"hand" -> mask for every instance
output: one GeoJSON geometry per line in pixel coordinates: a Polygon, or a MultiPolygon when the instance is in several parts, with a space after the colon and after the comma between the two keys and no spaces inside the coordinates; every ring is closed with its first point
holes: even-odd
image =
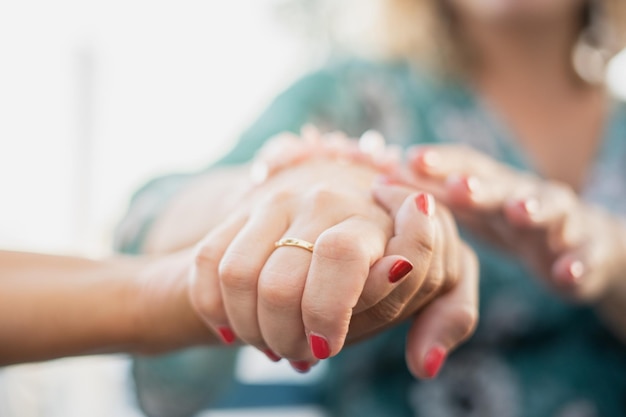
{"type": "Polygon", "coordinates": [[[424,264],[424,258],[420,256],[424,249],[424,231],[420,228],[421,213],[429,213],[431,217],[430,227],[431,246],[426,249],[431,253],[431,259],[427,269],[420,274],[412,273],[388,296],[371,310],[355,315],[352,321],[351,330],[361,326],[366,330],[382,313],[383,323],[386,327],[412,316],[413,320],[407,339],[406,356],[408,367],[414,375],[420,378],[432,378],[436,376],[447,355],[474,332],[478,319],[478,264],[475,254],[459,237],[455,223],[449,211],[441,205],[437,205],[429,195],[403,187],[376,185],[373,189],[374,198],[395,218],[395,234],[387,246],[387,252],[403,254],[416,265],[424,264]]]}
{"type": "MultiPolygon", "coordinates": [[[[343,345],[353,308],[357,303],[370,269],[384,254],[385,245],[392,233],[392,220],[370,197],[369,187],[376,173],[368,168],[325,160],[317,160],[282,171],[261,186],[229,219],[211,232],[198,247],[190,294],[193,305],[208,325],[229,344],[237,338],[266,352],[268,356],[288,358],[301,369],[321,358],[336,354],[343,345]],[[287,247],[274,248],[274,243],[284,237],[294,237],[315,243],[315,251],[311,253],[301,248],[287,247]]],[[[386,260],[378,268],[389,267],[404,260],[397,256],[386,260]]],[[[385,276],[381,287],[395,285],[385,276]]]]}
{"type": "Polygon", "coordinates": [[[472,231],[521,258],[561,294],[577,301],[594,302],[601,298],[611,290],[621,275],[624,249],[624,228],[620,222],[597,208],[583,203],[569,186],[555,182],[543,180],[529,174],[516,171],[476,151],[460,146],[434,146],[415,151],[410,158],[410,166],[414,175],[412,180],[429,190],[451,207],[459,220],[472,231]]]}
{"type": "Polygon", "coordinates": [[[189,297],[189,276],[193,267],[195,253],[191,248],[175,253],[162,256],[141,257],[134,261],[140,264],[139,272],[133,275],[133,279],[129,280],[134,289],[131,303],[133,312],[131,321],[133,329],[132,351],[144,354],[154,354],[197,345],[210,345],[219,343],[219,338],[207,330],[206,325],[200,318],[192,306],[189,297]]]}
{"type": "MultiPolygon", "coordinates": [[[[238,338],[264,351],[272,358],[287,357],[297,368],[306,369],[308,364],[335,354],[341,350],[350,326],[350,341],[370,334],[406,317],[440,293],[451,282],[441,270],[442,265],[439,241],[437,219],[431,219],[422,203],[422,214],[411,223],[413,233],[401,233],[394,241],[397,246],[404,240],[418,250],[411,256],[419,261],[413,264],[400,255],[385,253],[386,244],[392,236],[392,223],[388,214],[374,203],[367,190],[376,172],[351,165],[317,161],[301,165],[284,172],[263,186],[254,205],[246,204],[229,220],[216,229],[199,245],[190,294],[195,309],[208,325],[230,343],[238,338]],[[313,254],[299,248],[283,247],[276,249],[273,243],[285,236],[316,242],[313,254]],[[411,267],[414,272],[402,280],[409,283],[401,292],[391,292],[411,267]],[[434,258],[439,266],[430,268],[434,258]]],[[[463,337],[473,328],[476,314],[472,313],[463,337]]],[[[418,212],[414,197],[406,207],[418,212]]],[[[432,201],[421,194],[420,201],[432,201]]]]}

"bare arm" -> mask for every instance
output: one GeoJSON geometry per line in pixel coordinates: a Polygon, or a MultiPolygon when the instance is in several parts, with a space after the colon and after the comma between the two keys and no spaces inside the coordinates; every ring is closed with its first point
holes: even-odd
{"type": "Polygon", "coordinates": [[[119,258],[103,261],[96,261],[78,258],[0,251],[0,365],[57,358],[62,356],[114,352],[153,352],[199,343],[209,343],[214,340],[188,304],[185,280],[181,280],[176,274],[163,274],[172,260],[154,260],[119,258]]]}

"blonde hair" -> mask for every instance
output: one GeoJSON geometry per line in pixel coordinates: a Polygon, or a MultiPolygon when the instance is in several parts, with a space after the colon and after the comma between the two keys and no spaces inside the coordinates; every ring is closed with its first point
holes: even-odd
{"type": "MultiPolygon", "coordinates": [[[[444,0],[383,0],[385,8],[386,48],[390,55],[419,61],[421,65],[435,66],[440,70],[451,73],[460,73],[469,62],[468,50],[464,49],[456,35],[451,13],[444,0]]],[[[580,40],[572,53],[574,66],[581,77],[586,78],[585,69],[576,66],[582,62],[585,66],[588,61],[597,68],[599,59],[603,62],[602,71],[611,58],[626,46],[626,0],[587,0],[581,17],[580,40]],[[586,55],[582,57],[576,55],[580,52],[586,55]]]]}

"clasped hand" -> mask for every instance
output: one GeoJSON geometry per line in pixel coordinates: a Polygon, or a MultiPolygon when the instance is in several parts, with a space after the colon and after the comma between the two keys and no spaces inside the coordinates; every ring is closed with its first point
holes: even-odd
{"type": "Polygon", "coordinates": [[[438,371],[447,353],[470,335],[475,327],[477,318],[477,265],[473,253],[459,238],[454,221],[449,212],[428,194],[400,187],[380,185],[372,187],[378,173],[372,167],[317,157],[283,170],[247,194],[233,211],[232,215],[213,230],[197,245],[189,289],[191,304],[204,323],[227,344],[239,341],[256,347],[273,360],[288,359],[296,370],[306,371],[316,362],[338,354],[346,342],[354,342],[374,335],[408,318],[413,320],[407,341],[407,362],[413,373],[420,377],[433,377],[438,371]],[[284,238],[295,238],[314,243],[313,251],[291,246],[276,247],[275,243],[284,238]]]}

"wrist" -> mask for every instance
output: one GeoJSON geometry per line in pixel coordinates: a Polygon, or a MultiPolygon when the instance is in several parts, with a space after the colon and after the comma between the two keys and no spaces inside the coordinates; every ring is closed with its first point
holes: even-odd
{"type": "Polygon", "coordinates": [[[137,353],[152,354],[197,345],[215,343],[216,339],[201,321],[191,306],[188,294],[188,282],[187,278],[191,261],[191,250],[163,257],[157,257],[138,260],[139,269],[132,283],[133,289],[132,317],[134,338],[133,343],[134,349],[137,353]]]}

